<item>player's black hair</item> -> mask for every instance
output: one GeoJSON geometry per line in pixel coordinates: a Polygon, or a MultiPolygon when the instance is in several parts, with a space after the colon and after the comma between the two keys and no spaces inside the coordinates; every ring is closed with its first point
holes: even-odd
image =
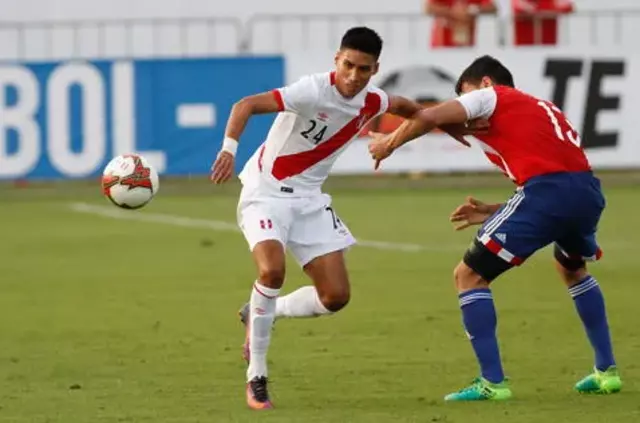
{"type": "Polygon", "coordinates": [[[457,81],[455,89],[458,96],[462,90],[462,86],[464,82],[476,84],[480,83],[483,77],[488,77],[492,80],[494,84],[507,86],[511,87],[515,86],[512,74],[502,63],[493,57],[488,55],[484,55],[474,60],[462,73],[457,81]]]}
{"type": "Polygon", "coordinates": [[[366,53],[371,55],[378,59],[381,53],[383,42],[381,37],[373,30],[367,27],[353,27],[346,31],[342,38],[341,42],[340,49],[351,49],[366,53]]]}

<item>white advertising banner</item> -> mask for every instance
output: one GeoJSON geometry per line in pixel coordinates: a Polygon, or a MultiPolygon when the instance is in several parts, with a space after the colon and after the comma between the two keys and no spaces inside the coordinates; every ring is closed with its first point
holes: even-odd
{"type": "MultiPolygon", "coordinates": [[[[580,132],[587,154],[595,168],[640,168],[640,118],[635,103],[640,93],[640,52],[587,49],[528,48],[489,51],[469,50],[436,51],[420,50],[400,52],[386,51],[381,59],[381,69],[373,81],[390,94],[402,95],[427,105],[453,97],[455,81],[463,69],[476,57],[483,54],[491,54],[500,60],[512,71],[517,87],[533,95],[552,101],[562,109],[580,132]]],[[[492,168],[478,147],[465,148],[445,135],[431,134],[404,146],[383,164],[383,172],[438,172],[483,170],[492,168]]],[[[292,82],[305,74],[331,70],[334,51],[315,52],[308,54],[287,55],[287,81],[292,82]]],[[[372,162],[367,152],[367,137],[363,136],[352,143],[336,163],[334,173],[366,173],[372,171],[372,162]]],[[[373,124],[373,128],[385,132],[397,126],[398,120],[391,116],[385,116],[373,124]]]]}

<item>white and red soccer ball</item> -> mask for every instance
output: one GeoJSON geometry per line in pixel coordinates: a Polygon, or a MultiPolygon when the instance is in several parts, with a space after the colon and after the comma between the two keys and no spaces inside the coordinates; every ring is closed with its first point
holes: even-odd
{"type": "Polygon", "coordinates": [[[147,161],[144,157],[134,154],[128,154],[115,157],[108,163],[103,172],[102,181],[102,189],[105,196],[116,206],[126,209],[137,209],[142,207],[150,202],[158,191],[159,187],[159,178],[157,172],[147,161]]]}

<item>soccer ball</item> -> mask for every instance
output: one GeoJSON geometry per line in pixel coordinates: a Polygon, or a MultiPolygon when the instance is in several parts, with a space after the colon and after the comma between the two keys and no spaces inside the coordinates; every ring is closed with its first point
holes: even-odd
{"type": "Polygon", "coordinates": [[[119,155],[114,158],[108,163],[103,172],[102,181],[102,189],[105,196],[116,206],[126,209],[138,209],[149,203],[158,191],[159,187],[159,178],[157,173],[144,157],[135,154],[119,155]]]}

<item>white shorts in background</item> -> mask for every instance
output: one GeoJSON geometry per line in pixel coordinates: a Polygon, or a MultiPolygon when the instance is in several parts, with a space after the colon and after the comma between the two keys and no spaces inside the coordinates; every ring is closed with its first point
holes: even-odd
{"type": "Polygon", "coordinates": [[[357,243],[345,224],[339,218],[331,206],[331,196],[322,193],[308,197],[289,198],[264,195],[254,191],[250,193],[243,190],[241,194],[237,212],[238,223],[248,243],[251,251],[260,242],[268,240],[276,240],[282,243],[293,255],[302,267],[315,258],[332,252],[346,249],[357,243]]]}

